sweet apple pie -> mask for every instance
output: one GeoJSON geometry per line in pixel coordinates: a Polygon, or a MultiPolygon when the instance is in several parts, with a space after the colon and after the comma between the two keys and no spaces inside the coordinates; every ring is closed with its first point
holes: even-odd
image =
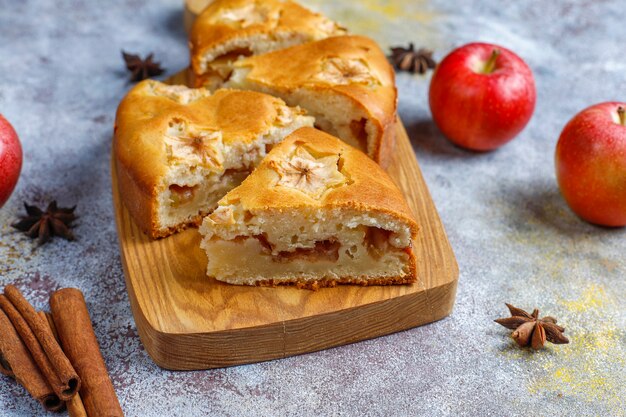
{"type": "Polygon", "coordinates": [[[256,167],[272,147],[297,128],[313,125],[313,118],[305,115],[301,108],[288,106],[280,99],[256,92],[221,89],[212,93],[205,88],[193,89],[182,86],[171,86],[155,81],[143,81],[131,90],[121,102],[117,111],[113,149],[120,193],[128,210],[141,229],[154,238],[166,236],[190,225],[199,225],[203,217],[214,209],[218,200],[235,187],[256,167]]]}
{"type": "Polygon", "coordinates": [[[380,285],[411,283],[416,280],[416,262],[412,244],[418,227],[401,193],[386,173],[363,153],[334,137],[315,129],[306,127],[297,130],[273,148],[252,174],[220,200],[214,212],[205,218],[200,229],[203,239],[201,244],[208,257],[207,275],[232,284],[269,286],[287,284],[310,288],[340,284],[380,285]]]}
{"type": "Polygon", "coordinates": [[[231,74],[233,62],[242,57],[260,54],[267,52],[346,33],[345,29],[322,15],[311,11],[290,0],[218,0],[211,3],[196,20],[190,34],[189,42],[191,57],[191,67],[194,80],[196,86],[207,85],[213,87],[231,74]]]}
{"type": "Polygon", "coordinates": [[[227,87],[263,92],[282,98],[287,104],[300,106],[316,119],[316,127],[341,139],[364,152],[383,166],[387,166],[394,148],[397,92],[394,81],[394,72],[383,53],[372,39],[359,36],[339,36],[300,45],[239,60],[234,63],[234,69],[223,85],[227,87]]]}

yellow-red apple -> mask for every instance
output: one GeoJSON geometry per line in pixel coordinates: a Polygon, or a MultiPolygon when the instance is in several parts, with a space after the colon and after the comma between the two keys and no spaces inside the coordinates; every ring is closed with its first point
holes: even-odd
{"type": "Polygon", "coordinates": [[[561,193],[573,211],[586,221],[605,226],[617,227],[626,225],[626,103],[607,102],[592,106],[578,113],[565,127],[560,136],[555,152],[556,175],[561,193]]]}
{"type": "Polygon", "coordinates": [[[2,207],[11,194],[18,180],[20,174],[22,163],[22,149],[17,135],[11,124],[0,114],[0,207],[2,207]]]}
{"type": "Polygon", "coordinates": [[[532,72],[526,63],[513,52],[500,46],[483,43],[472,43],[456,49],[446,56],[437,67],[430,84],[429,99],[432,115],[436,124],[446,137],[459,146],[477,151],[486,151],[495,149],[514,138],[526,125],[530,119],[534,110],[536,98],[535,84],[532,72]]]}

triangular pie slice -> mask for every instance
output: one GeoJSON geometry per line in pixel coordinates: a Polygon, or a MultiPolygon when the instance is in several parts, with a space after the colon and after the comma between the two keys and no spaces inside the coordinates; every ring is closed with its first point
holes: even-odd
{"type": "Polygon", "coordinates": [[[345,34],[346,30],[323,15],[311,11],[290,0],[217,0],[209,4],[196,20],[192,28],[189,40],[191,56],[191,67],[196,86],[208,85],[213,86],[225,78],[232,70],[232,63],[240,57],[259,54],[329,37],[345,34]]]}
{"type": "Polygon", "coordinates": [[[288,106],[278,98],[252,91],[218,90],[212,94],[208,89],[191,89],[184,86],[172,86],[149,80],[140,83],[130,91],[120,104],[116,116],[115,136],[113,149],[120,193],[127,208],[139,227],[153,238],[163,237],[191,225],[199,225],[203,217],[214,209],[218,200],[240,183],[260,162],[270,148],[299,127],[312,125],[314,120],[298,108],[288,106]]]}
{"type": "Polygon", "coordinates": [[[282,98],[288,105],[299,105],[316,119],[316,127],[341,139],[364,152],[383,166],[388,166],[394,148],[397,92],[395,87],[394,72],[385,55],[373,40],[360,36],[339,36],[300,45],[238,60],[234,64],[234,70],[224,85],[228,87],[264,92],[282,98]]]}
{"type": "Polygon", "coordinates": [[[416,261],[412,246],[418,227],[400,191],[383,169],[360,151],[319,130],[305,127],[294,132],[272,150],[250,176],[220,200],[215,211],[204,219],[200,232],[203,236],[201,245],[208,257],[207,275],[232,284],[267,286],[289,284],[310,288],[343,284],[378,285],[411,283],[416,281],[416,261]]]}

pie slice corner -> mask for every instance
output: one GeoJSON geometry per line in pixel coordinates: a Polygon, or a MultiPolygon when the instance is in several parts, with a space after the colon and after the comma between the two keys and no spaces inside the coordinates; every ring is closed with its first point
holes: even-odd
{"type": "Polygon", "coordinates": [[[264,92],[282,98],[288,105],[298,105],[315,118],[316,127],[343,140],[350,145],[362,151],[384,167],[388,166],[392,159],[395,146],[397,99],[397,90],[395,84],[395,74],[384,53],[374,40],[363,36],[347,35],[327,38],[264,54],[241,59],[235,62],[233,72],[222,85],[227,87],[264,92]]]}
{"type": "Polygon", "coordinates": [[[296,45],[346,33],[346,29],[319,13],[314,12],[290,0],[215,0],[199,15],[193,26],[189,36],[192,76],[195,86],[213,85],[228,77],[232,69],[233,62],[243,57],[260,54],[296,45]]]}
{"type": "Polygon", "coordinates": [[[200,232],[203,237],[201,244],[208,256],[207,275],[231,284],[264,286],[291,285],[313,289],[340,284],[374,285],[409,284],[416,281],[416,261],[412,244],[419,228],[400,191],[386,173],[366,155],[332,136],[312,128],[304,127],[295,131],[271,151],[252,174],[238,187],[232,190],[218,202],[217,209],[204,219],[200,232]]]}
{"type": "Polygon", "coordinates": [[[218,200],[235,187],[257,166],[271,148],[299,127],[313,125],[313,119],[297,107],[289,107],[280,99],[261,93],[223,89],[212,92],[203,88],[196,89],[147,80],[134,87],[121,102],[117,112],[113,148],[120,195],[136,224],[152,238],[164,237],[190,226],[200,225],[202,218],[214,209],[218,200]]]}

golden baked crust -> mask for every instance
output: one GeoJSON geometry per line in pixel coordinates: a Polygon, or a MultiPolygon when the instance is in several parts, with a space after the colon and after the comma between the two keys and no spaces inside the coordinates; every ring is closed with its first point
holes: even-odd
{"type": "Polygon", "coordinates": [[[221,140],[224,145],[251,142],[268,129],[281,117],[279,109],[285,106],[282,100],[261,93],[222,89],[211,94],[207,89],[191,89],[181,86],[171,86],[152,80],[146,80],[136,85],[121,102],[117,110],[114,133],[113,151],[121,196],[130,213],[141,229],[154,238],[166,236],[190,225],[198,225],[201,221],[203,212],[185,224],[165,229],[158,224],[157,211],[157,196],[165,186],[163,179],[171,165],[165,140],[166,132],[173,122],[197,126],[221,132],[221,140]]]}
{"type": "Polygon", "coordinates": [[[271,151],[251,175],[219,201],[217,209],[203,221],[200,231],[204,237],[201,245],[207,252],[208,259],[207,274],[219,280],[235,284],[263,286],[291,285],[312,289],[340,284],[373,285],[408,284],[417,280],[415,256],[412,245],[418,231],[418,226],[402,194],[383,169],[363,153],[335,137],[313,128],[304,127],[293,132],[271,151]],[[357,245],[367,249],[368,256],[358,249],[357,245]]]}
{"type": "Polygon", "coordinates": [[[369,147],[368,155],[384,166],[388,166],[394,149],[397,100],[397,90],[395,86],[395,74],[385,55],[374,41],[362,36],[340,36],[325,39],[239,60],[234,63],[235,68],[246,68],[250,70],[245,76],[246,83],[251,83],[260,91],[272,92],[282,97],[289,103],[288,95],[301,89],[311,91],[322,100],[331,93],[340,95],[348,99],[364,112],[377,129],[378,135],[369,147]]]}
{"type": "Polygon", "coordinates": [[[189,41],[191,57],[191,66],[197,86],[203,85],[203,75],[207,72],[206,63],[237,50],[243,54],[260,53],[305,42],[322,39],[326,37],[344,34],[346,30],[319,13],[313,12],[290,0],[216,0],[209,5],[196,20],[191,30],[189,41]]]}
{"type": "MultiPolygon", "coordinates": [[[[411,284],[416,282],[416,277],[414,272],[413,275],[401,277],[392,277],[377,279],[368,279],[349,277],[345,277],[338,279],[322,279],[310,281],[296,280],[287,281],[261,280],[256,282],[254,286],[265,287],[292,286],[301,289],[307,289],[316,291],[321,288],[335,287],[339,285],[380,286],[381,285],[392,285],[411,284]]],[[[414,258],[411,258],[412,265],[411,270],[415,271],[414,258]]]]}
{"type": "Polygon", "coordinates": [[[364,212],[389,215],[409,224],[414,238],[418,230],[418,226],[402,194],[388,174],[378,165],[363,153],[332,136],[313,128],[304,127],[295,131],[273,149],[257,168],[253,174],[244,180],[242,184],[228,193],[217,205],[222,206],[236,204],[251,212],[266,210],[280,211],[285,209],[324,208],[350,208],[364,212]],[[312,154],[320,156],[339,155],[339,171],[348,179],[339,186],[332,183],[319,195],[301,192],[297,187],[276,186],[280,181],[280,168],[276,167],[300,144],[312,154]]]}

